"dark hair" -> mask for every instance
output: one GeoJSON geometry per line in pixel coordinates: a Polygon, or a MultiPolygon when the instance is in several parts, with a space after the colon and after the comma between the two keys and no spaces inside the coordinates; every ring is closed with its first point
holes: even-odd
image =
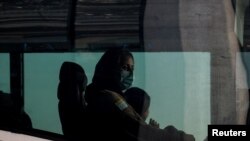
{"type": "Polygon", "coordinates": [[[145,111],[149,108],[150,104],[150,97],[145,91],[141,89],[136,87],[133,87],[129,89],[124,93],[124,98],[126,99],[127,103],[131,105],[137,113],[141,115],[142,116],[145,111]]]}
{"type": "Polygon", "coordinates": [[[62,100],[81,99],[82,95],[82,92],[85,91],[85,90],[87,83],[88,80],[84,70],[79,64],[72,62],[65,62],[61,65],[59,77],[60,82],[58,86],[58,99],[62,100]]]}
{"type": "Polygon", "coordinates": [[[121,61],[124,60],[127,56],[131,57],[134,61],[133,56],[127,49],[119,48],[112,48],[105,52],[97,64],[95,68],[95,71],[94,76],[92,80],[92,82],[98,85],[106,88],[109,87],[119,87],[118,84],[120,80],[120,68],[123,62],[121,61]]]}

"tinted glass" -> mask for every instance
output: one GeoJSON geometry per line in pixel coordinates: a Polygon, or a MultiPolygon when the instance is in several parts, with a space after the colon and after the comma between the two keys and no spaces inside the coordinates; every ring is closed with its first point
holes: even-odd
{"type": "Polygon", "coordinates": [[[0,91],[3,91],[5,93],[10,93],[10,67],[9,54],[7,53],[0,53],[0,91]]]}

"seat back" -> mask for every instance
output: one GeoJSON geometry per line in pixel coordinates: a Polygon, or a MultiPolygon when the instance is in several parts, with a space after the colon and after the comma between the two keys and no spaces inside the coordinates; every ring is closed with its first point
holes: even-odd
{"type": "Polygon", "coordinates": [[[84,118],[85,110],[86,106],[83,93],[85,90],[87,83],[87,78],[84,69],[79,65],[75,63],[71,62],[64,62],[61,67],[59,77],[60,82],[59,82],[57,94],[59,100],[58,107],[61,124],[63,133],[67,139],[72,140],[76,140],[82,138],[83,132],[82,128],[83,130],[84,122],[84,118]]]}

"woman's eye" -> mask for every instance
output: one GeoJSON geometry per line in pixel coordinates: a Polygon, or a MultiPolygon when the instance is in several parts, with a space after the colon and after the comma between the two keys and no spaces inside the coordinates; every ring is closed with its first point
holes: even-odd
{"type": "Polygon", "coordinates": [[[122,66],[121,69],[124,70],[129,71],[133,71],[134,69],[132,65],[131,67],[127,65],[124,66],[122,66]]]}
{"type": "Polygon", "coordinates": [[[128,67],[126,66],[122,66],[123,71],[124,70],[128,70],[128,67]]]}

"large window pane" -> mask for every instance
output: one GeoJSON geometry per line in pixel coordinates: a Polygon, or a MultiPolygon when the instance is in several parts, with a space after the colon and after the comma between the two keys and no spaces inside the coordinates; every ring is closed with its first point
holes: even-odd
{"type": "MultiPolygon", "coordinates": [[[[155,118],[160,124],[161,128],[172,125],[186,132],[194,135],[197,140],[202,140],[206,137],[207,131],[207,125],[210,124],[210,53],[173,53],[159,52],[153,53],[133,52],[135,60],[135,79],[133,86],[139,87],[146,90],[152,98],[149,118],[155,118]]],[[[79,64],[85,69],[89,82],[87,83],[91,83],[95,66],[97,62],[103,53],[60,53],[38,54],[25,54],[25,109],[30,116],[32,120],[34,128],[50,131],[62,134],[57,105],[58,104],[57,93],[57,88],[59,81],[59,72],[61,65],[64,61],[71,61],[79,64]]]]}

